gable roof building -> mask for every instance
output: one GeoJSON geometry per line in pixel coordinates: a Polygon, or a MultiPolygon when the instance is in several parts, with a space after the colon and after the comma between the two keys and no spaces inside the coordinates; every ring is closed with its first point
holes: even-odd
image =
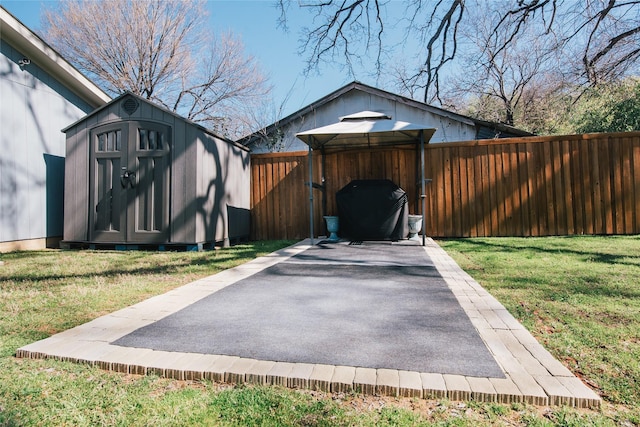
{"type": "Polygon", "coordinates": [[[61,130],[112,98],[64,59],[50,46],[5,9],[0,6],[0,251],[55,246],[62,235],[63,223],[63,204],[65,137],[61,130]]]}
{"type": "Polygon", "coordinates": [[[364,111],[371,111],[384,114],[392,119],[425,125],[437,129],[431,140],[432,143],[461,141],[522,136],[530,136],[530,133],[506,125],[478,120],[433,106],[358,82],[354,81],[280,120],[238,141],[249,147],[253,153],[261,153],[277,151],[306,151],[309,147],[294,136],[298,133],[338,122],[341,117],[364,111]]]}
{"type": "Polygon", "coordinates": [[[227,245],[249,237],[250,182],[249,151],[247,147],[217,135],[203,127],[142,97],[126,92],[64,129],[67,139],[64,205],[65,215],[63,246],[115,245],[124,247],[177,245],[189,249],[200,249],[218,244],[227,245]]]}

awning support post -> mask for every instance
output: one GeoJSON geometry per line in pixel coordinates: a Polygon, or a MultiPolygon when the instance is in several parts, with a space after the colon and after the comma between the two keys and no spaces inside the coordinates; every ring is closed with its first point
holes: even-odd
{"type": "MultiPolygon", "coordinates": [[[[309,188],[310,212],[310,239],[311,245],[314,245],[314,223],[313,219],[314,215],[313,208],[314,203],[313,202],[313,171],[312,148],[312,144],[309,144],[308,158],[309,164],[309,182],[308,180],[309,188]]],[[[313,141],[313,138],[310,139],[313,141]]]]}
{"type": "Polygon", "coordinates": [[[424,132],[422,129],[419,133],[420,137],[421,157],[421,189],[422,211],[422,246],[426,246],[426,223],[425,219],[426,207],[426,199],[425,176],[425,164],[424,141],[424,132]]]}
{"type": "Polygon", "coordinates": [[[327,205],[326,188],[325,169],[326,171],[325,164],[325,151],[324,146],[322,146],[321,153],[321,178],[322,200],[322,216],[327,215],[327,205]]]}

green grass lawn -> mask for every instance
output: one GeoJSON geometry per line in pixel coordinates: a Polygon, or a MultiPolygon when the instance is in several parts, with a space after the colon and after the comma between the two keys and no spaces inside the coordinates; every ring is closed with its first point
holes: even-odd
{"type": "Polygon", "coordinates": [[[176,381],[150,376],[135,376],[102,371],[90,366],[47,360],[23,360],[12,357],[17,348],[144,299],[246,261],[293,242],[259,242],[208,252],[38,251],[0,254],[0,426],[121,425],[274,425],[341,425],[348,426],[407,425],[470,426],[483,425],[638,426],[640,417],[640,236],[621,237],[509,238],[450,240],[439,242],[452,257],[510,310],[554,355],[604,397],[603,409],[596,411],[470,402],[455,402],[322,393],[273,387],[235,386],[205,382],[176,381]]]}

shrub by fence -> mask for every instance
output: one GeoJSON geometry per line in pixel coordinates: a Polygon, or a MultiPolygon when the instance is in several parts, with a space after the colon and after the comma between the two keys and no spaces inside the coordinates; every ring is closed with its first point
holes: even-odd
{"type": "MultiPolygon", "coordinates": [[[[428,144],[425,149],[425,176],[432,180],[426,187],[426,235],[438,237],[530,236],[591,234],[640,234],[640,132],[625,133],[516,138],[448,143],[428,144]]],[[[257,239],[297,239],[309,236],[308,152],[251,155],[252,238],[257,239]]],[[[408,193],[410,213],[420,213],[419,180],[419,152],[413,147],[397,147],[393,149],[347,151],[324,156],[325,200],[320,189],[314,190],[314,213],[315,235],[324,234],[323,205],[327,215],[336,214],[335,193],[353,179],[391,179],[408,193]]],[[[314,183],[321,184],[322,155],[313,152],[314,183]]]]}

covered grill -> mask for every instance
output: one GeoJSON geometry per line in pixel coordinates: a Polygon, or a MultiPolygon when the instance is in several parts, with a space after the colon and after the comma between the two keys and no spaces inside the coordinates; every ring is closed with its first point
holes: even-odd
{"type": "Polygon", "coordinates": [[[401,240],[408,234],[408,221],[407,196],[405,191],[389,180],[354,180],[336,193],[336,199],[340,220],[342,235],[353,240],[401,240]]]}

